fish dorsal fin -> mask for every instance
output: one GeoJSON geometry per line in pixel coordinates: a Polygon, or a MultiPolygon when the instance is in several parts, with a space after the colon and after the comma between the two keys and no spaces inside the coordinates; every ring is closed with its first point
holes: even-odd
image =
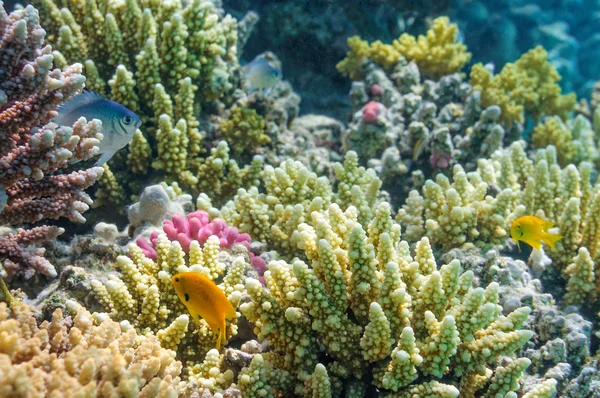
{"type": "Polygon", "coordinates": [[[551,221],[544,221],[543,220],[542,225],[545,231],[551,228],[555,225],[555,223],[551,221]]]}
{"type": "Polygon", "coordinates": [[[54,119],[57,124],[60,124],[60,118],[64,115],[68,114],[75,109],[98,101],[104,100],[104,97],[100,94],[96,92],[86,89],[84,89],[81,93],[71,98],[57,107],[58,116],[54,119]]]}

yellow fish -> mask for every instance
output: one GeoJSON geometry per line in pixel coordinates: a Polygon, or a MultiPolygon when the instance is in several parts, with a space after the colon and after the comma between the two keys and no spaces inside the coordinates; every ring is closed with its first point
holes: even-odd
{"type": "Polygon", "coordinates": [[[226,319],[230,320],[238,316],[235,310],[222,290],[211,280],[200,274],[192,272],[187,272],[174,275],[171,279],[175,290],[182,303],[186,306],[192,317],[196,322],[200,322],[199,317],[202,317],[209,325],[216,337],[219,330],[216,346],[217,349],[226,342],[226,319]]]}
{"type": "Polygon", "coordinates": [[[553,249],[555,243],[563,238],[563,236],[553,234],[549,234],[547,231],[555,224],[552,222],[543,220],[534,216],[523,216],[514,221],[510,230],[512,239],[520,249],[519,241],[523,241],[534,248],[538,250],[541,248],[541,243],[543,242],[549,245],[553,249]]]}

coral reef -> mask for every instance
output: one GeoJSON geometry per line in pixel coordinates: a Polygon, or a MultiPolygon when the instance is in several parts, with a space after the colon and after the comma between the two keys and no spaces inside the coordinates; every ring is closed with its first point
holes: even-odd
{"type": "Polygon", "coordinates": [[[510,148],[498,151],[489,159],[478,159],[479,166],[476,172],[467,173],[458,165],[454,167],[452,181],[440,174],[433,180],[426,181],[421,194],[415,190],[411,192],[406,204],[399,210],[397,218],[406,228],[406,239],[416,241],[424,234],[430,237],[433,245],[446,248],[450,248],[466,244],[473,244],[484,248],[493,245],[503,245],[512,222],[521,215],[535,214],[542,218],[555,221],[555,226],[564,239],[552,249],[544,249],[551,260],[552,268],[567,279],[567,294],[564,298],[566,304],[593,305],[600,287],[600,280],[596,276],[599,271],[591,259],[597,259],[600,240],[597,227],[598,185],[591,183],[592,164],[584,162],[577,168],[572,163],[563,169],[558,165],[556,149],[552,146],[536,151],[535,161],[528,159],[522,142],[515,142],[510,148]],[[495,193],[490,196],[490,187],[495,193]]]}
{"type": "Polygon", "coordinates": [[[563,77],[560,83],[565,92],[575,91],[579,97],[587,97],[595,81],[598,77],[596,71],[598,64],[599,54],[596,49],[599,37],[597,33],[599,25],[596,15],[599,9],[594,1],[579,1],[577,7],[568,1],[559,1],[551,3],[537,0],[502,2],[473,1],[455,0],[450,15],[460,27],[464,35],[465,42],[470,48],[479,48],[474,57],[477,62],[492,63],[501,68],[506,62],[514,62],[520,54],[540,44],[548,51],[550,61],[563,77]]]}
{"type": "Polygon", "coordinates": [[[121,153],[109,162],[114,177],[101,180],[101,192],[110,192],[101,196],[99,203],[122,207],[143,189],[147,176],[154,182],[162,181],[167,177],[195,187],[204,164],[209,161],[199,156],[206,151],[204,143],[205,131],[200,127],[199,114],[201,109],[206,115],[216,113],[225,106],[221,101],[230,101],[223,97],[239,84],[238,62],[236,54],[237,20],[219,10],[212,1],[198,0],[184,3],[177,1],[149,3],[141,1],[113,2],[108,3],[87,0],[79,4],[64,4],[50,0],[40,0],[33,3],[41,9],[44,24],[49,33],[47,41],[56,47],[55,55],[66,62],[84,62],[88,87],[126,106],[141,117],[143,124],[131,142],[128,155],[121,153]],[[117,195],[113,187],[120,184],[121,193],[117,195]]]}
{"type": "Polygon", "coordinates": [[[537,121],[543,115],[556,115],[566,118],[567,113],[574,109],[576,98],[575,94],[561,95],[561,90],[557,83],[560,79],[560,76],[554,67],[547,61],[547,52],[539,46],[524,54],[513,64],[506,64],[498,74],[494,75],[481,64],[474,65],[470,74],[470,83],[474,89],[481,92],[481,101],[483,106],[498,105],[501,109],[500,122],[509,127],[515,121],[523,123],[525,119],[524,112],[537,121]]]}
{"type": "MultiPolygon", "coordinates": [[[[36,0],[40,14],[30,5],[0,17],[0,223],[9,225],[0,234],[0,395],[15,396],[321,397],[593,397],[599,378],[597,355],[600,279],[599,95],[576,105],[574,95],[563,95],[556,55],[537,46],[494,74],[494,65],[473,65],[469,82],[461,71],[471,60],[462,31],[446,17],[428,18],[429,30],[422,35],[423,16],[440,9],[426,1],[410,15],[408,2],[361,1],[360,13],[406,6],[404,14],[356,16],[346,2],[334,0],[302,8],[303,2],[268,2],[256,6],[264,15],[248,12],[240,23],[224,12],[222,1],[36,0]],[[313,58],[326,47],[331,55],[342,49],[341,35],[351,33],[348,56],[339,63],[339,71],[352,79],[346,123],[322,115],[300,114],[300,97],[289,82],[279,82],[269,92],[251,89],[237,60],[242,48],[257,53],[251,33],[262,35],[273,26],[279,14],[281,33],[270,42],[282,43],[289,32],[312,38],[313,58]],[[116,154],[107,166],[78,170],[77,161],[92,161],[103,127],[96,121],[79,120],[73,127],[51,124],[60,103],[82,90],[84,84],[137,112],[143,121],[127,149],[116,154]],[[554,223],[549,232],[564,237],[552,248],[517,247],[509,241],[512,222],[526,214],[554,223]],[[182,282],[200,276],[221,297],[227,322],[219,328],[197,314],[202,288],[188,294],[182,282]],[[93,234],[70,229],[71,242],[55,240],[70,221],[81,221],[92,200],[82,191],[97,180],[93,234]],[[394,15],[394,28],[361,31],[394,15]],[[67,218],[50,226],[29,225],[58,217],[67,218]],[[324,13],[311,24],[304,18],[316,9],[324,13]],[[337,26],[323,24],[338,17],[337,26]]],[[[280,70],[287,70],[304,88],[322,85],[314,95],[330,90],[317,75],[298,75],[298,67],[262,48],[260,56],[280,70]]]]}
{"type": "MultiPolygon", "coordinates": [[[[355,219],[357,209],[351,206],[343,214],[335,203],[325,212],[312,212],[312,222],[299,225],[296,241],[308,261],[297,260],[290,263],[282,260],[269,263],[265,278],[268,290],[252,279],[247,280],[246,287],[253,302],[241,305],[241,312],[255,323],[258,337],[269,339],[270,351],[261,355],[297,380],[295,389],[297,394],[320,360],[318,345],[323,344],[330,362],[325,365],[331,384],[338,391],[347,390],[352,383],[364,384],[365,372],[373,374],[373,383],[383,389],[408,394],[433,388],[446,391],[451,396],[457,396],[458,388],[438,381],[411,384],[421,374],[439,378],[448,371],[462,377],[460,389],[475,391],[474,376],[485,371],[486,362],[492,365],[500,355],[509,355],[520,347],[532,336],[532,332],[519,329],[530,311],[525,307],[514,311],[506,317],[499,315],[502,309],[497,302],[497,284],[491,284],[484,290],[471,288],[472,272],[461,273],[461,264],[457,260],[438,268],[426,238],[419,242],[412,257],[407,242],[399,242],[399,228],[392,221],[387,203],[380,205],[367,230],[355,219]],[[361,356],[355,355],[359,345],[361,356]]],[[[271,384],[272,389],[285,391],[281,385],[271,384]]]]}
{"type": "MultiPolygon", "coordinates": [[[[0,73],[0,188],[1,194],[0,224],[34,223],[43,219],[57,219],[63,216],[74,222],[85,222],[83,214],[93,202],[83,190],[94,184],[102,175],[104,169],[96,167],[60,175],[59,170],[67,168],[71,163],[89,159],[99,151],[97,145],[102,138],[100,121],[86,121],[83,117],[72,126],[58,126],[50,121],[56,114],[57,107],[65,100],[81,91],[85,80],[80,63],[69,66],[62,70],[52,69],[53,57],[51,46],[42,47],[45,31],[40,27],[38,11],[30,6],[7,15],[0,6],[0,73]]],[[[44,248],[27,247],[55,239],[64,229],[53,226],[43,226],[26,231],[21,229],[16,233],[0,238],[0,257],[4,259],[0,274],[3,278],[21,275],[28,279],[34,275],[36,271],[48,276],[56,276],[56,269],[43,258],[44,248]]]]}
{"type": "Polygon", "coordinates": [[[432,27],[428,30],[426,36],[415,37],[406,33],[402,34],[392,45],[385,44],[380,41],[376,41],[370,44],[356,36],[349,38],[348,43],[350,49],[345,59],[338,63],[337,68],[342,74],[347,75],[354,80],[361,80],[361,65],[368,59],[388,72],[403,58],[410,62],[416,63],[424,77],[437,78],[460,71],[466,63],[468,63],[471,57],[462,43],[457,42],[458,27],[454,24],[450,24],[448,17],[439,17],[433,21],[432,27]]]}
{"type": "Polygon", "coordinates": [[[119,324],[107,318],[106,314],[91,314],[73,300],[67,303],[68,312],[66,316],[59,308],[53,313],[51,322],[45,321],[39,325],[31,308],[24,303],[9,309],[5,303],[0,303],[0,331],[3,337],[0,344],[0,396],[52,396],[56,395],[77,396],[144,396],[167,397],[177,396],[180,381],[181,363],[175,360],[173,351],[161,347],[155,336],[139,336],[128,322],[119,324]]]}
{"type": "Polygon", "coordinates": [[[412,188],[420,188],[426,178],[431,178],[438,172],[451,169],[456,164],[462,164],[468,172],[476,168],[476,158],[490,156],[494,151],[522,137],[523,127],[522,123],[513,123],[509,128],[501,123],[502,108],[494,104],[483,105],[481,93],[465,82],[459,73],[450,74],[434,80],[424,78],[416,63],[400,59],[386,71],[370,61],[362,63],[359,69],[362,80],[353,84],[349,95],[355,111],[349,124],[341,139],[344,150],[353,150],[358,153],[362,162],[367,163],[377,171],[396,203],[400,204],[412,188]]]}
{"type": "MultiPolygon", "coordinates": [[[[242,257],[221,256],[219,237],[212,236],[201,246],[197,240],[190,241],[187,256],[177,240],[170,242],[166,236],[161,234],[155,239],[156,261],[144,255],[146,248],[141,248],[134,244],[128,245],[129,257],[120,255],[117,259],[117,267],[122,276],[113,275],[90,281],[93,294],[113,319],[120,321],[127,321],[141,334],[154,334],[163,347],[177,351],[177,358],[186,362],[188,366],[193,366],[195,361],[207,354],[215,345],[213,332],[203,319],[199,324],[191,322],[186,308],[179,300],[171,282],[171,277],[179,272],[197,272],[212,280],[219,280],[219,287],[224,290],[235,309],[241,300],[243,291],[242,278],[247,265],[242,257]]],[[[227,339],[237,334],[237,325],[233,320],[227,330],[227,339]]]]}

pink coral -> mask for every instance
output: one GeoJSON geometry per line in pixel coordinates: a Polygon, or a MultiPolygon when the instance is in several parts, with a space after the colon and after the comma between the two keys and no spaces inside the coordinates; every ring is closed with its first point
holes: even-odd
{"type": "Polygon", "coordinates": [[[380,116],[385,110],[385,106],[379,102],[373,101],[369,101],[362,109],[362,113],[364,122],[368,124],[377,124],[380,116]]]}
{"type": "Polygon", "coordinates": [[[57,274],[54,266],[43,257],[45,249],[41,248],[29,248],[28,246],[45,242],[55,240],[57,236],[63,233],[64,229],[53,226],[41,226],[30,230],[18,229],[16,234],[0,237],[0,256],[5,257],[3,267],[9,279],[21,273],[25,279],[29,279],[37,272],[54,278],[57,274]]]}
{"type": "Polygon", "coordinates": [[[379,84],[375,83],[371,85],[370,90],[370,94],[373,96],[379,96],[383,95],[383,90],[381,86],[379,84]]]}
{"type": "MultiPolygon", "coordinates": [[[[98,144],[102,138],[100,122],[81,119],[73,126],[58,126],[51,122],[59,105],[82,90],[85,81],[81,64],[74,64],[62,70],[53,68],[54,57],[50,46],[43,46],[45,32],[39,24],[38,11],[31,5],[7,15],[0,2],[0,224],[32,223],[47,218],[54,219],[66,217],[73,221],[84,222],[83,213],[93,201],[82,191],[93,184],[102,174],[103,168],[95,168],[64,174],[57,172],[76,161],[89,159],[99,152],[98,144]]],[[[62,229],[51,227],[38,227],[29,231],[19,230],[19,234],[2,238],[0,254],[10,275],[18,274],[17,266],[22,266],[25,277],[31,277],[36,270],[51,276],[56,274],[53,267],[41,257],[43,249],[24,249],[28,245],[56,238],[62,229]]]]}
{"type": "MultiPolygon", "coordinates": [[[[184,251],[189,251],[189,247],[192,240],[195,240],[202,244],[206,242],[210,236],[217,236],[220,241],[220,246],[224,248],[230,248],[236,244],[240,244],[244,246],[249,250],[251,239],[249,235],[245,233],[240,233],[236,227],[229,227],[225,221],[217,218],[210,221],[208,213],[204,211],[198,211],[188,214],[187,218],[182,215],[177,215],[173,216],[172,220],[166,220],[163,224],[163,230],[169,240],[179,242],[184,251]]],[[[141,237],[136,240],[136,244],[141,248],[145,256],[154,260],[158,259],[155,247],[159,232],[152,232],[150,239],[150,243],[141,237]]],[[[249,251],[250,258],[253,266],[258,273],[262,275],[266,268],[266,262],[249,251]]]]}
{"type": "Polygon", "coordinates": [[[451,154],[438,149],[433,149],[432,153],[429,159],[431,166],[436,168],[445,169],[449,167],[450,162],[451,158],[451,154]]]}

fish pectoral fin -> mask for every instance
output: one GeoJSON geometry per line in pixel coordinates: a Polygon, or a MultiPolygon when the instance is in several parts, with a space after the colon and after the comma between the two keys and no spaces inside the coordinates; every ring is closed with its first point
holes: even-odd
{"type": "Polygon", "coordinates": [[[220,327],[219,340],[224,346],[226,342],[226,323],[224,318],[220,327]]]}
{"type": "Polygon", "coordinates": [[[230,320],[237,318],[238,315],[237,314],[236,310],[235,310],[232,305],[227,311],[225,315],[225,319],[230,320]]]}
{"type": "Polygon", "coordinates": [[[116,150],[114,151],[110,151],[103,153],[96,163],[95,166],[101,166],[107,162],[113,157],[116,152],[116,150]]]}
{"type": "Polygon", "coordinates": [[[532,247],[537,250],[540,250],[541,248],[541,241],[539,240],[522,240],[526,243],[532,247]]]}

